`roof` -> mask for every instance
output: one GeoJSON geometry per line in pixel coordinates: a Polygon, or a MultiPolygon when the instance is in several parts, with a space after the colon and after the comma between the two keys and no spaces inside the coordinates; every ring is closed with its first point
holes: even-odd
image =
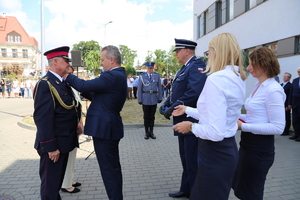
{"type": "Polygon", "coordinates": [[[0,43],[11,44],[27,44],[36,46],[36,48],[38,48],[38,44],[37,40],[33,37],[29,36],[25,30],[19,22],[16,17],[12,16],[0,16],[0,43]],[[8,42],[7,37],[7,35],[10,33],[16,33],[20,35],[21,37],[21,42],[8,42]]]}

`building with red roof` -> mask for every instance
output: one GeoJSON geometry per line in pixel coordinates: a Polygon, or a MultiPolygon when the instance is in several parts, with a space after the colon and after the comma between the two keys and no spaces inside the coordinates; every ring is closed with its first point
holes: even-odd
{"type": "Polygon", "coordinates": [[[31,72],[35,72],[40,70],[41,66],[41,53],[38,48],[38,44],[37,40],[33,37],[29,36],[26,31],[19,22],[16,17],[12,16],[0,16],[0,50],[1,48],[0,57],[0,74],[2,78],[13,72],[19,76],[29,76],[31,72]]]}

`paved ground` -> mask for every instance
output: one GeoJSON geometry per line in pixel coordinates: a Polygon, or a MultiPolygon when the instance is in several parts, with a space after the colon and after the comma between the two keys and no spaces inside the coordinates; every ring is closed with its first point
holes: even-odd
{"type": "MultiPolygon", "coordinates": [[[[168,193],[178,190],[181,176],[181,167],[178,152],[177,138],[173,136],[172,131],[170,127],[155,127],[156,140],[143,140],[143,128],[127,128],[125,131],[125,137],[121,140],[120,147],[120,154],[123,173],[124,187],[124,200],[151,199],[169,200],[168,193]]],[[[17,200],[35,200],[39,199],[39,188],[40,182],[38,174],[39,156],[33,148],[33,144],[35,136],[35,131],[20,127],[17,123],[25,116],[32,114],[32,100],[20,99],[0,99],[0,196],[5,195],[10,196],[17,200]]],[[[266,181],[264,199],[269,200],[296,200],[300,199],[300,143],[289,141],[287,136],[276,136],[276,160],[269,173],[266,181]]],[[[64,200],[73,199],[89,200],[90,199],[107,199],[106,193],[104,188],[95,155],[85,159],[93,150],[93,146],[92,141],[82,143],[78,151],[77,155],[75,176],[76,180],[82,183],[81,192],[74,194],[61,193],[64,200]]],[[[85,141],[87,136],[80,136],[80,142],[85,141]]],[[[235,200],[236,199],[231,192],[229,200],[235,200]]]]}

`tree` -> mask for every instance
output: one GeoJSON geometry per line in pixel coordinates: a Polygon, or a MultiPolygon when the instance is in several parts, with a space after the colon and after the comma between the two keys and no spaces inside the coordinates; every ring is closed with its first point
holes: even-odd
{"type": "Polygon", "coordinates": [[[119,49],[121,54],[122,62],[122,63],[125,67],[125,68],[129,67],[127,68],[133,67],[134,63],[134,60],[137,56],[137,54],[135,50],[131,50],[131,49],[124,45],[119,45],[119,49]]]}
{"type": "Polygon", "coordinates": [[[73,45],[73,49],[71,50],[78,50],[82,51],[82,53],[83,59],[89,51],[100,51],[100,47],[101,48],[98,42],[93,40],[89,41],[81,41],[77,44],[75,44],[73,45]]]}
{"type": "Polygon", "coordinates": [[[98,75],[100,72],[100,51],[91,51],[87,52],[84,58],[84,62],[87,67],[88,70],[92,72],[94,72],[95,75],[98,75]]]}
{"type": "Polygon", "coordinates": [[[96,75],[100,73],[99,69],[100,65],[100,48],[101,48],[98,42],[93,40],[89,41],[81,41],[77,44],[74,44],[72,50],[77,50],[82,51],[82,59],[84,63],[84,67],[85,65],[87,69],[88,70],[92,72],[96,75]]]}
{"type": "Polygon", "coordinates": [[[134,67],[125,67],[126,74],[129,75],[129,74],[134,75],[136,74],[136,71],[134,67]]]}

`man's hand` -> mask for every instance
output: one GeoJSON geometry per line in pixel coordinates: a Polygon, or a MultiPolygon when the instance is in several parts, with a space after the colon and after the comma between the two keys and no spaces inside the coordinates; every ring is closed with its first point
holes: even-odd
{"type": "Polygon", "coordinates": [[[184,114],[187,107],[188,106],[180,105],[178,106],[176,106],[174,111],[172,113],[173,116],[180,116],[184,114]]]}
{"type": "Polygon", "coordinates": [[[80,122],[78,124],[77,128],[77,132],[78,136],[83,133],[83,131],[84,129],[82,120],[80,120],[80,122]]]}
{"type": "Polygon", "coordinates": [[[172,127],[172,129],[178,132],[183,134],[187,133],[191,131],[191,128],[192,122],[188,121],[184,121],[179,123],[178,123],[172,127]]]}
{"type": "Polygon", "coordinates": [[[163,100],[158,100],[158,103],[161,103],[162,101],[163,100]]]}
{"type": "Polygon", "coordinates": [[[142,105],[142,102],[137,102],[141,105],[142,105]]]}
{"type": "Polygon", "coordinates": [[[170,108],[169,108],[164,112],[164,116],[165,118],[170,120],[170,116],[172,115],[173,109],[171,106],[170,108]]]}
{"type": "Polygon", "coordinates": [[[52,152],[48,152],[49,159],[53,161],[54,163],[58,161],[60,154],[60,152],[57,148],[57,150],[52,152]]]}

